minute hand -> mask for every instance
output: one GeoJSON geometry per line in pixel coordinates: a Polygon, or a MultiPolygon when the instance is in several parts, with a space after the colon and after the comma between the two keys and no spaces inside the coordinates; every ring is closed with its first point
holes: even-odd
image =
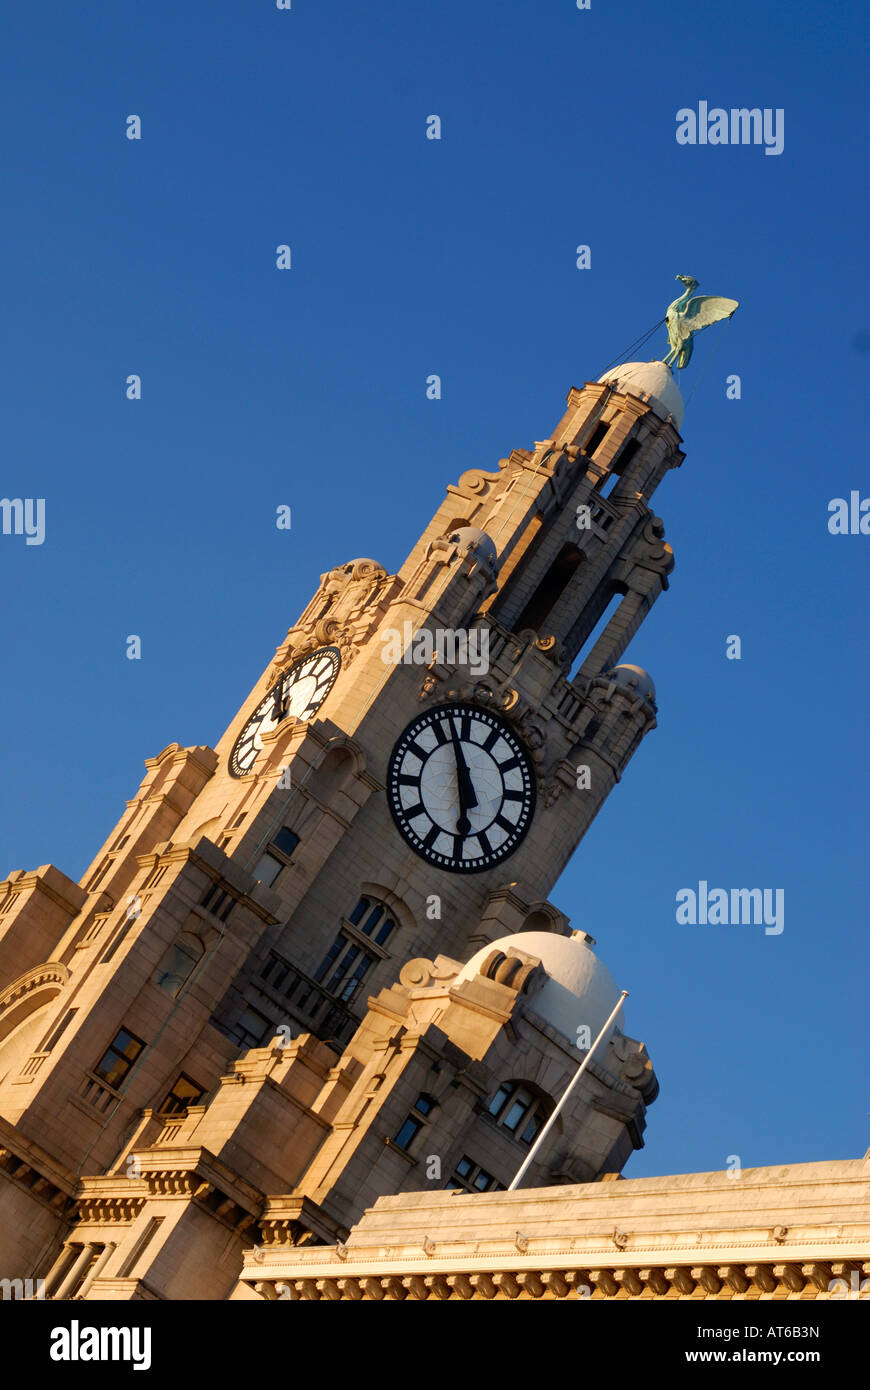
{"type": "Polygon", "coordinates": [[[457,832],[462,835],[467,835],[471,828],[471,824],[466,812],[469,808],[477,806],[478,802],[466,760],[462,748],[462,744],[452,723],[450,725],[456,761],[460,816],[457,821],[457,832]]]}

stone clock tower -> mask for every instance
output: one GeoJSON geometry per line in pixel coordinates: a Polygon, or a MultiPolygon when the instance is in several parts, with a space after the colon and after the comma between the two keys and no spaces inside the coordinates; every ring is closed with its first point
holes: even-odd
{"type": "MultiPolygon", "coordinates": [[[[145,779],[79,884],[49,865],[0,883],[0,1277],[41,1280],[50,1299],[211,1298],[252,1295],[238,1280],[244,1253],[262,1246],[339,1243],[376,1197],[438,1188],[485,1192],[507,1187],[620,993],[585,935],[548,899],[554,884],[657,715],[652,680],[619,659],[669,577],[674,558],[649,500],[667,471],[680,465],[681,398],[666,366],[640,362],[573,390],[552,436],[454,484],[396,575],[364,558],[331,569],[215,748],[170,746],[146,762],[145,779]]],[[[643,1046],[613,1027],[527,1172],[526,1187],[615,1177],[641,1136],[657,1083],[643,1046]]]]}

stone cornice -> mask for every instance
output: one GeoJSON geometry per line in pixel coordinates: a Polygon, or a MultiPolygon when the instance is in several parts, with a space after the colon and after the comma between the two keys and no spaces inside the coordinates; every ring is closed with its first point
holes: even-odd
{"type": "Polygon", "coordinates": [[[302,1299],[543,1298],[590,1297],[594,1299],[688,1298],[753,1299],[830,1297],[832,1280],[870,1274],[870,1163],[856,1160],[744,1171],[738,1178],[721,1172],[474,1195],[435,1192],[383,1198],[367,1211],[343,1247],[289,1251],[272,1248],[248,1253],[242,1277],[265,1297],[302,1299]]]}
{"type": "Polygon", "coordinates": [[[318,1263],[318,1248],[295,1251],[295,1259],[282,1270],[270,1251],[262,1262],[246,1264],[242,1277],[264,1299],[319,1301],[489,1300],[554,1301],[583,1298],[594,1301],[673,1300],[811,1300],[831,1297],[833,1281],[866,1277],[870,1263],[844,1253],[831,1260],[810,1254],[768,1262],[756,1258],[696,1257],[687,1262],[654,1264],[617,1260],[581,1266],[551,1265],[532,1260],[518,1262],[469,1260],[444,1263],[433,1257],[425,1263],[352,1261],[351,1252],[329,1264],[318,1263]]]}

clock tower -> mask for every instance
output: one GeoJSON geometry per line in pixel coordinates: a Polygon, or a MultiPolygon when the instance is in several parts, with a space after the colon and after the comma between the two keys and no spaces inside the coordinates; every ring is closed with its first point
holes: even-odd
{"type": "MultiPolygon", "coordinates": [[[[569,392],[566,411],[549,437],[453,484],[397,574],[361,558],[330,569],[215,748],[170,746],[146,762],[146,777],[79,884],[52,866],[10,874],[0,892],[0,1276],[44,1278],[49,1298],[218,1298],[252,1296],[237,1280],[244,1251],[264,1243],[339,1243],[366,1206],[383,1194],[453,1187],[481,1193],[507,1187],[620,993],[586,935],[549,898],[564,867],[657,716],[651,677],[620,660],[674,566],[650,498],[667,472],[680,465],[681,397],[663,363],[632,363],[569,392]]],[[[613,1026],[524,1178],[528,1187],[615,1177],[641,1136],[658,1085],[643,1045],[613,1026]]]]}

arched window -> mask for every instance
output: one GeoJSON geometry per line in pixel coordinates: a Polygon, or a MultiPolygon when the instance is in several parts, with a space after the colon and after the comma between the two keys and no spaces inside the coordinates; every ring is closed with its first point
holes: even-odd
{"type": "Polygon", "coordinates": [[[388,954],[383,948],[397,926],[384,904],[366,896],[360,898],[339,932],[313,977],[329,993],[348,1005],[357,993],[363,981],[377,963],[388,954]]]}
{"type": "Polygon", "coordinates": [[[172,997],[176,997],[192,974],[204,953],[204,945],[200,938],[188,932],[182,932],[166,953],[152,976],[152,982],[172,997]]]}
{"type": "Polygon", "coordinates": [[[508,1081],[500,1085],[488,1107],[488,1113],[499,1127],[503,1128],[522,1144],[531,1145],[543,1126],[552,1107],[549,1098],[537,1088],[528,1083],[520,1081],[508,1081]]]}

